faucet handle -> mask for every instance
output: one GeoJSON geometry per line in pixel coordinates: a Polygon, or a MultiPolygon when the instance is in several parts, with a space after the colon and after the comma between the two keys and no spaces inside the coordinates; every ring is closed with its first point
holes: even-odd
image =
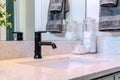
{"type": "Polygon", "coordinates": [[[47,33],[47,31],[37,31],[34,33],[47,33]]]}

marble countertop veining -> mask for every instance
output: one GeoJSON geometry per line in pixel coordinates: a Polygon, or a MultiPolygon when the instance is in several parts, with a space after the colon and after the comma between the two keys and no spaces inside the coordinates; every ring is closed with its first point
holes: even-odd
{"type": "Polygon", "coordinates": [[[92,54],[81,55],[77,55],[69,54],[70,55],[64,54],[66,55],[62,55],[46,56],[42,58],[44,59],[35,59],[31,57],[32,58],[23,58],[7,60],[1,60],[0,63],[0,80],[67,80],[77,78],[79,77],[79,80],[89,80],[93,78],[94,78],[111,73],[118,71],[120,71],[120,56],[116,55],[118,56],[112,55],[113,56],[108,55],[92,54]],[[41,66],[38,66],[33,64],[31,65],[30,65],[26,63],[31,63],[31,61],[37,62],[36,61],[44,64],[45,62],[43,61],[48,60],[49,60],[62,57],[70,57],[72,56],[83,58],[88,58],[86,59],[93,58],[108,60],[107,62],[104,62],[93,64],[86,66],[80,66],[75,68],[69,69],[57,69],[49,68],[41,66]]]}

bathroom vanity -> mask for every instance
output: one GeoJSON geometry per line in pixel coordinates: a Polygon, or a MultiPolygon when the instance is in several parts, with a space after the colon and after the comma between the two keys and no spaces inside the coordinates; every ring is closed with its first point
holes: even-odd
{"type": "Polygon", "coordinates": [[[44,55],[42,59],[37,59],[37,60],[33,58],[23,58],[7,60],[1,60],[0,63],[0,79],[3,80],[120,80],[120,62],[117,62],[120,60],[120,56],[117,55],[116,57],[114,54],[114,56],[98,54],[93,54],[79,55],[69,54],[65,54],[63,55],[45,56],[44,55]]]}
{"type": "Polygon", "coordinates": [[[97,79],[91,79],[94,80],[120,80],[120,72],[115,72],[117,73],[113,73],[102,77],[100,77],[97,79]]]}

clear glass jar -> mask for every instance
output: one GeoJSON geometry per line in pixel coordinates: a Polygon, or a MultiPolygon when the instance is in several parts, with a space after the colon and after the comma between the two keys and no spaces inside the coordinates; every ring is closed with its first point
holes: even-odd
{"type": "Polygon", "coordinates": [[[96,23],[94,19],[90,18],[86,18],[85,20],[84,18],[83,25],[83,45],[86,49],[88,53],[96,53],[97,49],[97,45],[96,36],[96,23]]]}

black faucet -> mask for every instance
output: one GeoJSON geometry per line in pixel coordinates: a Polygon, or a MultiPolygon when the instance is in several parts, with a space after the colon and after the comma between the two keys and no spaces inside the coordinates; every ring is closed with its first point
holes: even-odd
{"type": "Polygon", "coordinates": [[[55,44],[56,43],[50,42],[42,42],[41,39],[42,33],[46,33],[48,31],[37,31],[39,32],[35,32],[35,51],[34,58],[37,59],[43,58],[42,57],[41,50],[41,46],[44,45],[48,45],[52,46],[53,49],[57,48],[55,44]]]}

